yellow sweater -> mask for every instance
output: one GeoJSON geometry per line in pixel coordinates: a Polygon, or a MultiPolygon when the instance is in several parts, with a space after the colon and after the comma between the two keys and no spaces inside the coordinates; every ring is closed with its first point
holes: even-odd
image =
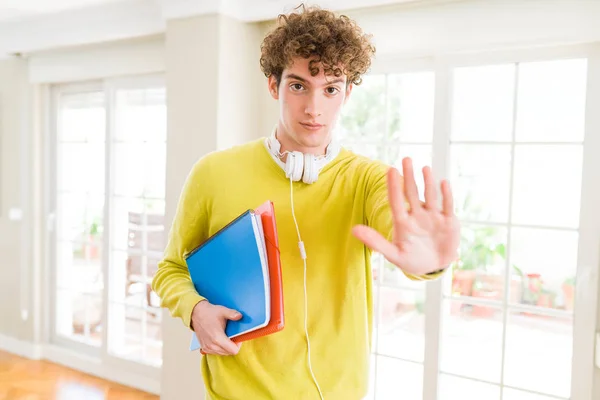
{"type": "MultiPolygon", "coordinates": [[[[209,154],[195,164],[183,188],[164,257],[153,280],[153,288],[161,299],[161,304],[189,328],[193,306],[203,298],[194,290],[184,258],[186,254],[242,212],[271,199],[274,203],[279,236],[284,289],[285,327],[282,331],[266,337],[244,342],[237,356],[203,356],[201,364],[202,375],[209,399],[247,399],[306,400],[320,398],[308,368],[304,321],[304,266],[299,252],[297,235],[291,211],[290,184],[283,171],[271,158],[261,139],[223,151],[209,154]]],[[[309,185],[299,182],[293,183],[295,212],[307,255],[308,326],[313,370],[326,400],[350,400],[364,398],[368,388],[373,308],[372,297],[371,251],[350,233],[354,225],[364,222],[391,238],[391,216],[387,198],[386,165],[344,150],[322,170],[316,183],[309,185]]],[[[408,276],[413,279],[435,279],[435,276],[408,276]]]]}

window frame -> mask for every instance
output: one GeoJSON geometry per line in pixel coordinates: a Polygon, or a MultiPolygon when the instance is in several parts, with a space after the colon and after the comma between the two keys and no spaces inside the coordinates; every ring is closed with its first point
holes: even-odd
{"type": "MultiPolygon", "coordinates": [[[[434,71],[435,79],[434,118],[432,152],[432,167],[438,179],[449,178],[450,162],[450,142],[452,103],[452,72],[454,68],[483,66],[497,64],[555,60],[577,58],[588,58],[587,74],[585,132],[583,146],[582,187],[580,206],[577,281],[576,300],[573,312],[573,355],[571,389],[571,399],[593,400],[594,376],[594,359],[598,305],[600,262],[600,210],[597,206],[600,202],[600,158],[594,156],[600,152],[600,113],[593,111],[600,109],[600,43],[573,45],[442,54],[431,57],[404,58],[396,55],[386,55],[379,57],[369,73],[374,75],[434,71]]],[[[425,350],[423,366],[423,400],[436,400],[438,391],[440,372],[440,347],[444,296],[443,288],[451,274],[447,274],[444,278],[426,284],[425,319],[425,350]]],[[[374,285],[373,295],[378,297],[374,303],[379,304],[380,283],[374,285]]],[[[504,322],[503,329],[507,329],[507,304],[503,303],[504,322]]],[[[374,327],[378,328],[378,310],[375,310],[374,327]]],[[[502,374],[499,385],[501,394],[505,385],[502,374]]],[[[514,147],[514,142],[505,142],[510,145],[514,147]]],[[[507,227],[514,226],[509,220],[507,227]]],[[[502,349],[503,359],[505,351],[504,345],[502,349]]],[[[376,375],[371,381],[377,382],[376,375]]],[[[496,142],[484,142],[491,145],[496,142]]],[[[377,366],[373,368],[376,374],[377,366]]],[[[408,143],[401,142],[400,146],[408,143]]]]}
{"type": "Polygon", "coordinates": [[[49,359],[69,366],[156,394],[160,393],[161,366],[152,365],[112,355],[108,350],[108,329],[106,329],[108,320],[109,293],[110,234],[110,222],[113,218],[112,204],[114,197],[114,181],[115,155],[113,149],[114,145],[115,111],[115,95],[117,90],[128,89],[167,88],[164,74],[156,74],[110,78],[99,80],[48,85],[44,92],[48,111],[46,118],[48,124],[47,139],[45,185],[46,232],[45,239],[47,244],[46,248],[45,267],[47,278],[45,286],[46,298],[44,321],[44,334],[48,343],[45,353],[49,359]],[[55,323],[57,256],[56,249],[57,239],[56,235],[58,164],[58,136],[60,127],[58,125],[59,95],[80,93],[88,91],[104,92],[106,112],[105,154],[104,224],[102,269],[104,282],[102,296],[102,342],[100,347],[90,346],[56,334],[55,323]]]}

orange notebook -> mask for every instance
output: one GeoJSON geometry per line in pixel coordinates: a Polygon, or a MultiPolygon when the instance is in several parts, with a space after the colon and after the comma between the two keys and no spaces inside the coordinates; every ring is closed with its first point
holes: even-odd
{"type": "MultiPolygon", "coordinates": [[[[270,287],[271,317],[269,323],[264,327],[248,333],[237,336],[230,340],[236,343],[239,343],[271,334],[281,331],[284,327],[284,310],[283,287],[281,267],[279,246],[274,206],[271,201],[267,201],[254,210],[256,214],[260,215],[265,238],[269,270],[270,287]]],[[[201,354],[205,354],[201,349],[201,354]]]]}

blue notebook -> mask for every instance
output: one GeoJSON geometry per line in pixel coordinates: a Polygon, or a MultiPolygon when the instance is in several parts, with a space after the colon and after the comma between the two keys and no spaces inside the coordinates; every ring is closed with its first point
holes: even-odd
{"type": "MultiPolygon", "coordinates": [[[[248,210],[235,219],[186,256],[187,265],[196,291],[214,305],[219,305],[238,311],[243,315],[239,321],[228,320],[225,331],[226,335],[231,338],[266,326],[270,320],[270,282],[265,240],[260,215],[256,215],[252,210],[248,210]]],[[[196,350],[201,347],[193,332],[190,350],[196,350]]]]}

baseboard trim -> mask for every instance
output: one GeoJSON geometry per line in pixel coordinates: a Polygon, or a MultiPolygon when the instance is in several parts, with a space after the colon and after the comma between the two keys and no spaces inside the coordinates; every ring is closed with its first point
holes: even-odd
{"type": "Polygon", "coordinates": [[[75,351],[52,345],[37,345],[30,342],[24,341],[8,336],[0,334],[0,350],[26,358],[36,360],[45,359],[51,362],[107,380],[153,394],[160,395],[160,373],[156,373],[154,377],[137,372],[133,372],[128,368],[119,368],[116,366],[107,366],[102,364],[98,359],[80,354],[75,351]]]}
{"type": "Polygon", "coordinates": [[[9,336],[0,334],[0,349],[9,353],[24,357],[29,359],[38,360],[43,358],[43,350],[42,346],[27,341],[23,341],[9,336]]]}

